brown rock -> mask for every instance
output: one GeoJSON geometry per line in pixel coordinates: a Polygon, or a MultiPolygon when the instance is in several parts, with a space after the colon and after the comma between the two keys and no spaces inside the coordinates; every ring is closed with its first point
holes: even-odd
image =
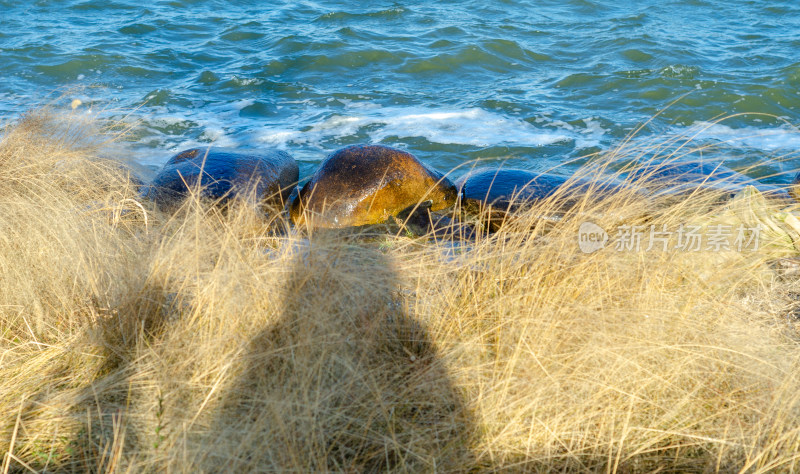
{"type": "Polygon", "coordinates": [[[457,192],[452,182],[437,171],[427,167],[411,154],[394,148],[380,145],[358,145],[344,148],[334,152],[326,158],[307,184],[300,191],[298,197],[292,204],[290,212],[293,221],[298,225],[309,223],[315,227],[339,228],[381,223],[420,202],[431,201],[430,209],[434,211],[452,206],[456,202],[457,192]]]}

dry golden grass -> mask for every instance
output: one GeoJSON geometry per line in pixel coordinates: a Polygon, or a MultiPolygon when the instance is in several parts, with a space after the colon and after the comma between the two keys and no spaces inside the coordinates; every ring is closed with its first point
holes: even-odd
{"type": "Polygon", "coordinates": [[[577,246],[578,225],[587,217],[608,230],[621,222],[676,226],[682,221],[707,218],[713,199],[701,196],[666,205],[629,194],[601,203],[585,202],[555,225],[536,219],[555,203],[546,202],[505,226],[501,232],[468,245],[399,236],[367,238],[339,233],[274,233],[275,225],[246,208],[221,211],[192,200],[172,218],[139,201],[134,183],[114,162],[102,160],[103,142],[90,126],[36,112],[4,133],[0,146],[0,444],[3,471],[210,471],[554,471],[788,471],[800,469],[800,347],[790,317],[797,280],[779,278],[768,267],[770,253],[615,252],[613,246],[587,256],[577,246]]]}

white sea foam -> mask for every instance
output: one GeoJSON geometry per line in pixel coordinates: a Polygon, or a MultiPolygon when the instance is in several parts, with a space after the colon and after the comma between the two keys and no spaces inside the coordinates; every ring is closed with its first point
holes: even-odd
{"type": "Polygon", "coordinates": [[[692,137],[694,141],[714,140],[734,147],[747,148],[771,152],[782,151],[795,151],[800,150],[800,129],[789,126],[766,128],[747,127],[735,128],[723,124],[704,122],[696,122],[691,130],[682,133],[692,137]]]}
{"type": "Polygon", "coordinates": [[[418,108],[371,108],[358,105],[347,108],[361,113],[346,115],[333,115],[311,124],[305,131],[300,132],[283,129],[265,129],[255,136],[257,141],[275,146],[289,144],[315,144],[328,140],[367,135],[372,142],[380,142],[389,138],[426,138],[430,143],[465,145],[484,147],[495,146],[541,146],[573,140],[579,148],[597,145],[605,132],[596,120],[586,119],[586,128],[574,127],[568,124],[564,127],[538,127],[526,121],[478,108],[457,110],[418,108]]]}
{"type": "Polygon", "coordinates": [[[526,146],[542,146],[571,139],[562,131],[551,131],[540,129],[525,121],[508,117],[476,108],[461,111],[439,111],[390,115],[384,126],[369,134],[377,142],[389,137],[423,137],[431,142],[445,144],[459,144],[483,147],[499,145],[526,146]]]}
{"type": "Polygon", "coordinates": [[[242,99],[214,109],[193,109],[186,116],[164,107],[150,108],[141,125],[144,130],[142,164],[162,164],[170,155],[187,148],[201,146],[212,146],[247,148],[267,146],[291,151],[299,159],[317,159],[321,151],[329,151],[342,143],[401,143],[410,139],[424,139],[434,144],[482,147],[504,146],[521,147],[537,147],[561,143],[580,149],[599,145],[607,133],[596,118],[592,117],[570,124],[549,119],[531,122],[503,113],[477,108],[456,109],[419,107],[381,107],[367,100],[346,100],[345,107],[326,113],[315,107],[311,107],[298,115],[273,121],[279,125],[267,125],[239,116],[239,110],[255,102],[250,99],[242,99]]]}
{"type": "MultiPolygon", "coordinates": [[[[580,130],[580,134],[575,141],[575,147],[578,149],[582,149],[592,147],[599,146],[602,137],[606,134],[606,130],[601,125],[599,121],[596,118],[593,117],[582,120],[587,128],[580,130]]],[[[574,127],[570,129],[574,131],[574,127]]]]}
{"type": "Polygon", "coordinates": [[[232,111],[228,114],[216,114],[210,111],[193,111],[193,113],[184,115],[170,111],[165,107],[154,107],[149,110],[150,113],[140,116],[128,116],[119,120],[130,123],[143,131],[143,146],[138,148],[139,162],[144,165],[157,166],[162,164],[173,154],[188,148],[213,146],[220,147],[240,147],[243,143],[230,129],[231,123],[227,116],[233,116],[236,111],[232,111]]]}
{"type": "Polygon", "coordinates": [[[293,142],[296,143],[301,141],[300,137],[301,132],[294,130],[284,130],[271,128],[268,132],[261,133],[257,138],[258,141],[265,144],[276,147],[284,147],[288,144],[293,142]]]}
{"type": "Polygon", "coordinates": [[[224,128],[217,126],[206,126],[200,137],[203,140],[214,144],[214,146],[225,147],[234,147],[238,145],[238,141],[227,134],[224,128]]]}
{"type": "Polygon", "coordinates": [[[192,120],[183,115],[161,113],[147,118],[149,123],[154,126],[161,127],[177,126],[186,127],[194,126],[197,124],[192,120]]]}
{"type": "Polygon", "coordinates": [[[245,108],[252,105],[256,103],[255,99],[241,99],[243,100],[234,101],[231,105],[232,108],[236,111],[240,111],[245,108]]]}

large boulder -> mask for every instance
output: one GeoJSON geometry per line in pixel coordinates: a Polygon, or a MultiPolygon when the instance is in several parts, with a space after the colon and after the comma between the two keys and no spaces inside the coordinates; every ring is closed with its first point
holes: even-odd
{"type": "Polygon", "coordinates": [[[519,169],[482,167],[472,170],[456,181],[456,186],[459,190],[463,205],[492,206],[495,210],[512,211],[550,197],[560,190],[568,200],[564,202],[565,208],[573,202],[581,191],[588,192],[593,189],[598,192],[607,192],[617,190],[617,186],[603,183],[593,183],[587,180],[546,173],[537,173],[532,171],[519,169]]]}
{"type": "Polygon", "coordinates": [[[179,205],[190,192],[199,189],[202,197],[223,202],[233,198],[255,199],[256,202],[283,207],[289,194],[298,181],[299,175],[298,165],[289,154],[278,150],[265,150],[246,152],[223,148],[193,148],[181,152],[169,159],[157,175],[147,191],[147,195],[163,208],[171,208],[179,205]]]}
{"type": "Polygon", "coordinates": [[[382,223],[415,205],[429,201],[429,209],[434,211],[453,206],[457,197],[456,187],[445,176],[420,162],[413,154],[397,149],[380,145],[355,145],[338,150],[329,155],[299,192],[290,209],[291,219],[298,225],[307,225],[324,228],[340,228],[382,223]]]}
{"type": "Polygon", "coordinates": [[[460,193],[462,208],[467,214],[478,214],[487,218],[490,230],[497,230],[508,218],[509,214],[525,209],[545,199],[552,199],[546,210],[550,217],[557,218],[587,196],[595,199],[605,197],[622,190],[622,185],[585,179],[519,169],[482,167],[472,170],[457,180],[455,184],[460,193]]]}

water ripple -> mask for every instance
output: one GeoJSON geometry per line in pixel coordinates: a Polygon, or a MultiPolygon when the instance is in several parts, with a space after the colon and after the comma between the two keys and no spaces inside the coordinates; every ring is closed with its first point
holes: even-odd
{"type": "MultiPolygon", "coordinates": [[[[138,110],[144,127],[133,134],[135,147],[148,161],[180,146],[215,142],[248,147],[272,145],[290,148],[309,167],[334,147],[360,140],[379,141],[407,148],[442,168],[467,159],[510,160],[520,166],[539,169],[614,145],[642,123],[660,113],[640,134],[661,133],[735,113],[726,125],[731,130],[770,131],[798,121],[800,78],[800,7],[792,0],[725,2],[721,0],[645,0],[631,5],[605,0],[532,0],[479,2],[344,4],[323,0],[221,3],[216,0],[166,0],[144,4],[130,0],[40,0],[34,3],[0,0],[3,15],[0,45],[5,75],[0,85],[0,113],[13,118],[32,104],[55,99],[68,106],[72,97],[59,97],[66,89],[96,110],[138,110]]],[[[771,163],[776,152],[786,157],[794,139],[732,141],[748,150],[742,161],[771,163]]],[[[719,145],[710,134],[696,139],[719,145]]]]}

